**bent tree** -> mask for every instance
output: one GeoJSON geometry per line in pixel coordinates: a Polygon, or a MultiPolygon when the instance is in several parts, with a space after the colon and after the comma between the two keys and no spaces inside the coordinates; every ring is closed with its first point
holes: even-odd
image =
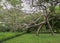
{"type": "Polygon", "coordinates": [[[38,1],[35,6],[34,3],[35,0],[32,0],[32,6],[36,7],[37,5],[41,11],[42,10],[43,10],[43,14],[42,14],[44,18],[45,19],[41,22],[37,24],[36,23],[40,18],[40,17],[36,19],[34,23],[32,23],[33,25],[30,24],[28,28],[29,31],[29,28],[36,26],[38,26],[38,28],[36,32],[36,35],[39,35],[39,32],[44,25],[46,26],[47,25],[48,26],[50,30],[52,35],[54,34],[52,27],[52,26],[49,21],[53,19],[54,18],[50,18],[50,14],[51,15],[55,14],[55,8],[57,5],[60,6],[60,0],[38,0],[38,1]],[[38,20],[37,21],[37,19],[38,19],[38,20]]]}
{"type": "MultiPolygon", "coordinates": [[[[41,21],[41,22],[37,23],[41,19],[41,16],[35,19],[34,22],[30,23],[26,26],[27,27],[27,31],[30,31],[31,28],[37,27],[37,29],[36,29],[36,35],[39,35],[39,32],[42,29],[43,26],[47,26],[50,29],[51,33],[53,36],[54,32],[53,32],[53,29],[52,26],[49,21],[52,20],[53,18],[50,18],[51,15],[55,14],[55,8],[56,6],[60,6],[59,4],[60,4],[60,0],[39,0],[36,2],[36,5],[34,3],[35,0],[31,0],[32,2],[31,3],[32,3],[31,7],[39,7],[39,10],[43,10],[42,15],[43,16],[43,21],[41,21]]],[[[21,3],[18,1],[18,3],[16,3],[16,1],[14,3],[12,3],[14,1],[10,2],[10,0],[9,1],[11,4],[14,5],[14,8],[16,4],[21,3]]],[[[14,22],[16,23],[16,26],[17,26],[17,23],[18,21],[15,19],[15,21],[14,22]]],[[[16,27],[13,25],[13,28],[15,29],[14,27],[16,27]]],[[[16,8],[18,10],[19,8],[16,8]]],[[[35,12],[34,12],[35,13],[35,12]]],[[[10,13],[11,14],[11,13],[10,13]]],[[[41,15],[41,14],[40,15],[41,15]]],[[[15,16],[14,16],[15,17],[15,16]]],[[[24,26],[23,26],[24,27],[24,26]]],[[[17,29],[17,28],[16,29],[17,29]]],[[[15,30],[14,31],[15,31],[15,30]]]]}

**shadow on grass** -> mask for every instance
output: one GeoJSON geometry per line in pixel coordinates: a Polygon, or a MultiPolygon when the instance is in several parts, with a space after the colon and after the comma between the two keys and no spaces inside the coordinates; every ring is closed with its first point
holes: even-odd
{"type": "Polygon", "coordinates": [[[21,36],[25,34],[27,32],[23,32],[20,34],[18,34],[14,36],[1,40],[0,39],[0,43],[4,43],[2,42],[15,38],[19,36],[21,36]]]}
{"type": "MultiPolygon", "coordinates": [[[[25,32],[21,32],[23,33],[16,35],[12,37],[7,38],[0,41],[0,43],[4,43],[2,42],[15,38],[19,36],[21,36],[25,34],[30,34],[25,32]]],[[[42,33],[38,33],[41,34],[51,34],[51,32],[40,32],[42,33]]],[[[53,33],[60,34],[60,32],[55,32],[53,33]]],[[[34,33],[30,33],[31,34],[36,34],[34,33]]]]}

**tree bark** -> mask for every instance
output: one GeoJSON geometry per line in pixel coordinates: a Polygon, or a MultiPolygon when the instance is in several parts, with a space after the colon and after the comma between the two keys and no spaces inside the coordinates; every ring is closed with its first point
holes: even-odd
{"type": "Polygon", "coordinates": [[[47,20],[47,25],[48,25],[52,35],[54,35],[53,29],[52,28],[49,22],[48,17],[47,20]]]}
{"type": "Polygon", "coordinates": [[[36,35],[39,36],[39,32],[41,29],[43,25],[44,24],[40,25],[38,29],[37,30],[36,35]]]}

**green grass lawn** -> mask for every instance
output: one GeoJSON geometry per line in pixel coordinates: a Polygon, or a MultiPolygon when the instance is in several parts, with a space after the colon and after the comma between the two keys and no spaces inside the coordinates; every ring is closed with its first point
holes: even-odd
{"type": "Polygon", "coordinates": [[[8,38],[16,36],[16,35],[20,33],[14,32],[0,32],[0,41],[4,40],[8,38]]]}
{"type": "Polygon", "coordinates": [[[25,34],[21,36],[19,36],[17,37],[3,42],[6,43],[60,43],[60,34],[56,34],[55,36],[51,36],[51,34],[40,34],[40,36],[36,36],[35,34],[25,34]]]}

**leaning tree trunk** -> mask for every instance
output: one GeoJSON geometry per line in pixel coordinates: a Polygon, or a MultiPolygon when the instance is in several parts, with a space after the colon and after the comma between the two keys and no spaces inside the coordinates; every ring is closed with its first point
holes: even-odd
{"type": "Polygon", "coordinates": [[[42,23],[38,28],[36,34],[38,36],[39,36],[39,32],[41,29],[43,25],[42,23]]]}
{"type": "Polygon", "coordinates": [[[47,20],[47,24],[50,30],[52,35],[54,35],[53,29],[52,28],[49,22],[48,17],[47,20]]]}
{"type": "Polygon", "coordinates": [[[47,25],[48,26],[50,30],[52,35],[54,34],[54,33],[50,24],[49,21],[50,18],[49,17],[50,13],[48,13],[47,9],[44,5],[43,7],[43,10],[44,22],[45,20],[44,24],[42,23],[37,30],[36,35],[39,35],[39,32],[43,26],[44,25],[47,25]],[[46,23],[47,23],[48,24],[46,24],[46,23]]]}

